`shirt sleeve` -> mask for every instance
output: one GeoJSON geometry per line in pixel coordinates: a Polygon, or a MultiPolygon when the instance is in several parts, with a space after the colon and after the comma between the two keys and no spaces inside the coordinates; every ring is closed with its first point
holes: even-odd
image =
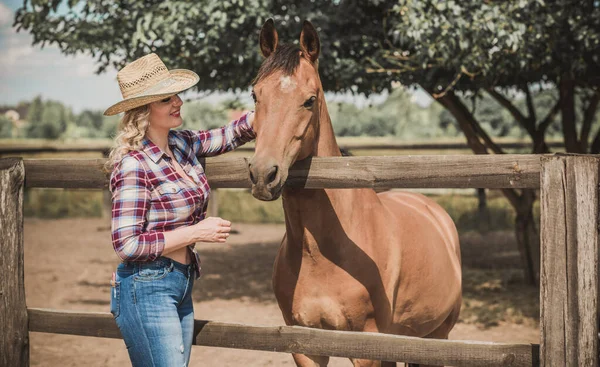
{"type": "Polygon", "coordinates": [[[256,135],[250,124],[248,123],[247,118],[252,112],[248,112],[239,118],[220,128],[209,130],[180,130],[179,133],[190,142],[194,154],[198,157],[214,156],[228,152],[254,139],[256,135]]]}
{"type": "Polygon", "coordinates": [[[159,257],[162,253],[165,245],[164,233],[156,231],[144,231],[146,226],[146,214],[150,204],[150,186],[144,169],[140,162],[133,156],[126,156],[115,168],[111,176],[110,187],[112,194],[112,241],[114,250],[122,261],[151,261],[159,257]]]}

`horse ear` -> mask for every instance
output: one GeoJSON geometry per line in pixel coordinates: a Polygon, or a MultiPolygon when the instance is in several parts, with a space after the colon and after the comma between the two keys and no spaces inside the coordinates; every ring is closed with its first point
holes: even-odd
{"type": "Polygon", "coordinates": [[[303,23],[303,25],[300,37],[300,45],[303,50],[308,54],[312,62],[315,62],[318,58],[320,51],[320,42],[319,37],[316,30],[310,21],[306,20],[303,23]]]}
{"type": "Polygon", "coordinates": [[[278,35],[274,25],[274,22],[272,18],[269,18],[264,24],[261,29],[259,41],[262,54],[266,59],[268,57],[276,50],[278,42],[278,35]]]}

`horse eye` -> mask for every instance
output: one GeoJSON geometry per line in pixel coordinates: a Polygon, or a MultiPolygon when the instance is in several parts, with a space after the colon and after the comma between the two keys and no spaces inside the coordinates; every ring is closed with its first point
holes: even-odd
{"type": "Polygon", "coordinates": [[[312,97],[305,101],[306,102],[302,105],[306,108],[311,108],[316,100],[316,98],[317,97],[313,96],[312,97]]]}
{"type": "Polygon", "coordinates": [[[251,95],[253,99],[255,104],[257,103],[256,93],[255,95],[254,90],[253,92],[252,90],[251,95]]]}

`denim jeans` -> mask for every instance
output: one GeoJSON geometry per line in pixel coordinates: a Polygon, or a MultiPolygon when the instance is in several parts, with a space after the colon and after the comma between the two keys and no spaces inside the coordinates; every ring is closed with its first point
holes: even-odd
{"type": "Polygon", "coordinates": [[[118,265],[114,284],[111,289],[111,297],[110,310],[114,317],[124,339],[133,367],[186,367],[189,362],[193,337],[194,322],[193,305],[191,294],[195,276],[193,265],[185,265],[165,257],[161,257],[151,262],[126,262],[118,265]]]}

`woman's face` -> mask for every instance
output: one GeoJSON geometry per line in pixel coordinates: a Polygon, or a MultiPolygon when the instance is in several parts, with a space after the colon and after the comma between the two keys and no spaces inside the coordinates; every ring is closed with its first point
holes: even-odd
{"type": "Polygon", "coordinates": [[[150,103],[150,111],[149,118],[150,124],[153,128],[164,129],[176,128],[182,124],[182,119],[180,113],[180,109],[183,103],[181,99],[177,94],[159,101],[150,103]]]}

